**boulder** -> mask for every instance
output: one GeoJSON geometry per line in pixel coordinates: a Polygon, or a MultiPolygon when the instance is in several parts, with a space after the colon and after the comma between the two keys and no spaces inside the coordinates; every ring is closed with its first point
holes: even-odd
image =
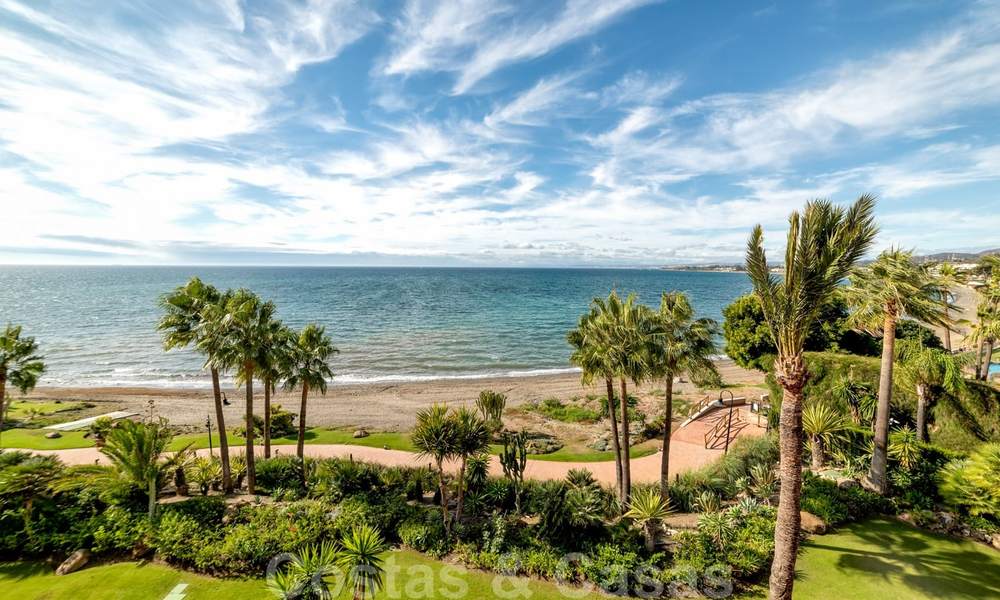
{"type": "Polygon", "coordinates": [[[364,438],[369,436],[371,434],[364,429],[359,429],[353,432],[353,438],[364,438]]]}
{"type": "Polygon", "coordinates": [[[91,555],[90,550],[82,549],[76,551],[67,558],[56,570],[56,575],[65,575],[76,571],[86,565],[91,555]]]}
{"type": "Polygon", "coordinates": [[[822,519],[815,515],[806,511],[801,511],[800,514],[801,522],[800,529],[810,534],[820,535],[825,534],[828,528],[827,524],[822,519]]]}
{"type": "Polygon", "coordinates": [[[598,436],[588,444],[589,448],[602,452],[610,450],[611,447],[610,434],[605,433],[598,436]]]}
{"type": "Polygon", "coordinates": [[[843,489],[855,488],[860,487],[860,485],[857,480],[849,478],[840,478],[836,480],[838,488],[843,489]]]}
{"type": "Polygon", "coordinates": [[[47,439],[57,439],[62,437],[62,434],[57,431],[51,431],[53,432],[46,433],[44,437],[47,439]]]}
{"type": "Polygon", "coordinates": [[[991,540],[991,545],[998,550],[1000,550],[1000,533],[996,533],[998,534],[993,534],[991,540]]]}

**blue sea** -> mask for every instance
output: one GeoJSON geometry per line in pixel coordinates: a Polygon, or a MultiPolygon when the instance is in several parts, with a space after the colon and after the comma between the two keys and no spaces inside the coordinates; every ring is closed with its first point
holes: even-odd
{"type": "Polygon", "coordinates": [[[341,352],[333,363],[337,382],[402,381],[505,375],[513,376],[572,370],[565,336],[594,296],[607,295],[611,289],[638,293],[640,301],[656,306],[661,291],[680,290],[689,293],[699,315],[720,319],[722,307],[751,288],[744,274],[598,269],[346,268],[240,267],[96,267],[0,266],[0,324],[11,322],[24,325],[25,334],[36,337],[49,368],[41,384],[57,386],[145,386],[184,387],[203,386],[207,380],[200,357],[190,350],[163,351],[155,326],[160,314],[157,298],[196,275],[220,288],[247,287],[277,304],[280,318],[296,329],[311,321],[324,325],[341,352]]]}

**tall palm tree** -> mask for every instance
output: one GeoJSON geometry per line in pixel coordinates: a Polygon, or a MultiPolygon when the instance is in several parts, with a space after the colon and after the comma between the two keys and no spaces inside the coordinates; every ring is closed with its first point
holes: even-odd
{"type": "Polygon", "coordinates": [[[945,319],[943,328],[944,334],[943,344],[948,353],[952,351],[950,310],[951,306],[952,291],[956,289],[961,285],[965,283],[965,277],[963,272],[958,270],[950,263],[945,262],[938,265],[937,276],[937,281],[941,294],[942,309],[945,319]]]}
{"type": "Polygon", "coordinates": [[[746,268],[770,329],[777,352],[774,368],[777,379],[783,390],[780,419],[780,496],[775,532],[775,550],[770,579],[770,598],[786,600],[792,597],[795,563],[799,540],[800,518],[803,389],[808,376],[803,357],[805,340],[822,307],[836,291],[838,285],[871,246],[877,231],[873,215],[875,199],[864,194],[848,209],[837,207],[824,199],[808,202],[803,213],[794,212],[790,215],[782,279],[771,274],[764,249],[763,230],[759,225],[754,228],[747,245],[746,268]]]}
{"type": "Polygon", "coordinates": [[[264,343],[261,348],[261,354],[258,360],[258,377],[261,382],[264,393],[264,422],[263,427],[264,449],[264,457],[268,459],[271,455],[271,398],[276,389],[278,381],[287,375],[292,363],[295,340],[295,334],[279,320],[274,320],[267,324],[264,343]]]}
{"type": "Polygon", "coordinates": [[[584,385],[591,385],[595,378],[603,378],[605,382],[611,434],[611,442],[616,468],[616,481],[619,498],[623,498],[622,471],[622,456],[616,407],[614,383],[615,372],[609,357],[609,347],[600,327],[600,312],[593,305],[591,310],[580,317],[577,327],[568,333],[567,339],[573,350],[570,358],[571,362],[581,368],[581,380],[584,385]]]}
{"type": "Polygon", "coordinates": [[[214,351],[210,358],[213,365],[219,368],[230,368],[234,370],[237,384],[245,386],[246,414],[245,418],[247,477],[247,487],[250,494],[255,494],[255,465],[254,444],[255,430],[253,406],[254,393],[253,380],[258,375],[262,350],[269,342],[269,336],[276,311],[275,304],[263,301],[249,289],[239,289],[232,293],[224,303],[208,307],[201,327],[205,330],[200,344],[214,351]]]}
{"type": "Polygon", "coordinates": [[[434,459],[437,471],[443,521],[446,532],[450,533],[450,522],[448,510],[447,488],[445,482],[444,462],[457,454],[457,440],[455,420],[450,416],[446,406],[436,404],[426,409],[419,411],[416,416],[416,425],[411,433],[411,440],[415,448],[419,451],[421,456],[427,456],[434,459]]]}
{"type": "Polygon", "coordinates": [[[315,389],[325,396],[327,384],[334,376],[329,364],[332,357],[340,351],[333,345],[331,339],[325,332],[325,328],[314,324],[306,325],[295,340],[294,338],[289,355],[287,377],[284,386],[286,390],[293,390],[297,387],[301,388],[301,399],[299,417],[297,447],[297,456],[304,460],[304,447],[306,427],[306,415],[308,394],[311,389],[315,389]]]}
{"type": "Polygon", "coordinates": [[[648,346],[651,334],[652,320],[649,316],[649,309],[639,304],[635,294],[629,294],[624,300],[613,290],[606,299],[594,299],[593,306],[597,316],[595,323],[606,346],[608,363],[614,376],[619,380],[620,392],[622,468],[622,504],[627,507],[631,494],[630,431],[627,381],[639,384],[648,374],[648,346]]]}
{"type": "Polygon", "coordinates": [[[694,319],[694,310],[686,294],[682,292],[663,292],[659,309],[652,317],[654,322],[650,350],[650,369],[653,375],[665,379],[664,405],[664,426],[661,465],[660,491],[663,498],[668,498],[668,483],[670,440],[672,429],[672,399],[674,378],[686,372],[694,378],[717,377],[718,373],[710,357],[718,352],[714,339],[719,333],[718,322],[707,318],[694,319]]]}
{"type": "Polygon", "coordinates": [[[490,430],[485,420],[472,411],[462,407],[454,413],[453,417],[455,425],[455,453],[460,461],[460,466],[458,480],[456,521],[460,523],[462,518],[464,502],[467,463],[470,458],[481,455],[488,450],[490,439],[490,430]]]}
{"type": "Polygon", "coordinates": [[[34,388],[45,369],[43,357],[37,354],[38,346],[34,337],[21,337],[22,327],[8,324],[0,336],[0,433],[1,435],[7,410],[6,387],[9,381],[22,395],[34,388]]]}
{"type": "Polygon", "coordinates": [[[339,557],[337,562],[346,572],[346,576],[353,589],[353,600],[364,600],[369,597],[374,597],[382,585],[384,569],[382,565],[382,556],[389,548],[377,527],[364,524],[354,528],[342,538],[339,557]]]}
{"type": "Polygon", "coordinates": [[[914,387],[917,395],[917,426],[916,435],[919,442],[927,442],[927,413],[933,399],[932,395],[937,389],[952,394],[958,394],[964,387],[964,379],[962,375],[962,367],[968,363],[966,356],[953,354],[949,352],[925,346],[920,339],[901,341],[897,348],[896,359],[902,381],[906,384],[914,387]]]}
{"type": "Polygon", "coordinates": [[[222,400],[219,369],[211,359],[217,352],[217,347],[200,337],[207,331],[201,326],[209,308],[224,302],[225,295],[220,293],[215,287],[203,282],[198,277],[193,277],[184,285],[163,296],[159,301],[164,313],[156,327],[161,333],[166,351],[193,345],[208,357],[205,364],[211,374],[215,412],[219,439],[223,489],[227,494],[233,490],[227,433],[222,400]]]}
{"type": "Polygon", "coordinates": [[[148,515],[151,520],[155,515],[157,494],[162,481],[176,469],[177,461],[186,453],[182,451],[171,455],[166,452],[173,435],[165,422],[140,423],[129,421],[123,421],[109,432],[101,452],[106,455],[121,476],[147,491],[148,501],[148,515]]]}
{"type": "Polygon", "coordinates": [[[914,263],[911,252],[895,249],[884,250],[872,264],[854,270],[850,275],[850,284],[845,291],[845,296],[854,309],[849,322],[873,335],[881,335],[883,340],[878,399],[875,424],[874,449],[868,480],[869,485],[884,495],[888,490],[887,463],[890,406],[892,394],[895,338],[897,324],[904,317],[931,324],[946,324],[942,302],[943,295],[936,281],[927,268],[914,263]]]}

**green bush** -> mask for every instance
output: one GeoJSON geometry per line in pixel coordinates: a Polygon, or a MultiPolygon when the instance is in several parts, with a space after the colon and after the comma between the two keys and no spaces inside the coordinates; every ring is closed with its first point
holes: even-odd
{"type": "Polygon", "coordinates": [[[170,563],[180,566],[197,568],[203,570],[208,570],[206,565],[198,561],[201,553],[208,554],[208,548],[214,548],[217,543],[217,538],[212,530],[206,528],[194,518],[179,511],[166,512],[161,516],[153,533],[153,543],[156,549],[157,557],[170,563]]]}
{"type": "Polygon", "coordinates": [[[338,459],[326,459],[319,461],[310,485],[311,496],[324,498],[332,502],[336,502],[354,495],[381,489],[382,485],[381,473],[385,469],[378,465],[357,461],[338,459]]]}
{"type": "Polygon", "coordinates": [[[256,460],[256,484],[263,493],[271,493],[278,489],[302,489],[303,485],[302,464],[298,457],[293,455],[282,455],[264,459],[256,460]]]}
{"type": "Polygon", "coordinates": [[[402,544],[420,552],[425,552],[437,557],[443,556],[451,548],[439,514],[435,511],[420,511],[411,516],[401,523],[398,529],[399,537],[402,544]]]}
{"type": "Polygon", "coordinates": [[[533,410],[549,418],[563,422],[573,423],[582,422],[595,422],[601,420],[601,414],[599,411],[572,403],[564,403],[558,399],[554,398],[549,398],[534,406],[533,410]]]}
{"type": "MultiPolygon", "coordinates": [[[[297,434],[297,429],[294,423],[296,416],[294,413],[284,410],[281,405],[275,404],[271,404],[271,438],[289,437],[297,434]]],[[[257,438],[262,438],[264,430],[264,418],[254,414],[253,418],[255,434],[257,438]]],[[[244,423],[244,425],[235,429],[235,433],[241,437],[245,437],[246,428],[244,423]]]]}
{"type": "Polygon", "coordinates": [[[97,553],[122,553],[131,551],[141,544],[146,544],[151,534],[150,522],[145,513],[135,513],[120,507],[112,506],[103,512],[99,519],[94,519],[97,525],[93,531],[93,543],[92,550],[97,553]]]}
{"type": "Polygon", "coordinates": [[[836,526],[846,522],[860,520],[879,513],[888,513],[893,511],[892,501],[881,496],[858,487],[841,488],[835,482],[807,473],[803,479],[801,509],[817,516],[831,526],[836,526]]]}
{"type": "Polygon", "coordinates": [[[902,506],[932,510],[941,500],[938,485],[940,471],[956,456],[952,453],[931,445],[919,444],[917,452],[917,457],[908,468],[896,461],[891,461],[889,467],[890,495],[899,499],[902,506]]]}
{"type": "Polygon", "coordinates": [[[226,508],[225,501],[222,497],[217,496],[193,497],[186,500],[165,505],[160,508],[160,519],[169,514],[174,514],[191,518],[201,525],[207,527],[216,527],[221,525],[226,508]]]}
{"type": "Polygon", "coordinates": [[[968,458],[952,461],[941,472],[940,493],[950,505],[966,511],[973,516],[988,517],[1000,522],[1000,443],[985,444],[968,458]]]}

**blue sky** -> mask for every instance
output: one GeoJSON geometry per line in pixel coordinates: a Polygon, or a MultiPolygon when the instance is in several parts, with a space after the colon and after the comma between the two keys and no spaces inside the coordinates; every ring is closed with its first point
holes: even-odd
{"type": "Polygon", "coordinates": [[[0,262],[9,263],[605,266],[738,261],[751,225],[763,223],[772,249],[780,246],[787,213],[815,196],[846,203],[865,191],[879,194],[880,243],[926,251],[1000,247],[1000,3],[993,1],[682,1],[606,0],[395,2],[206,0],[160,2],[0,0],[0,262]]]}

